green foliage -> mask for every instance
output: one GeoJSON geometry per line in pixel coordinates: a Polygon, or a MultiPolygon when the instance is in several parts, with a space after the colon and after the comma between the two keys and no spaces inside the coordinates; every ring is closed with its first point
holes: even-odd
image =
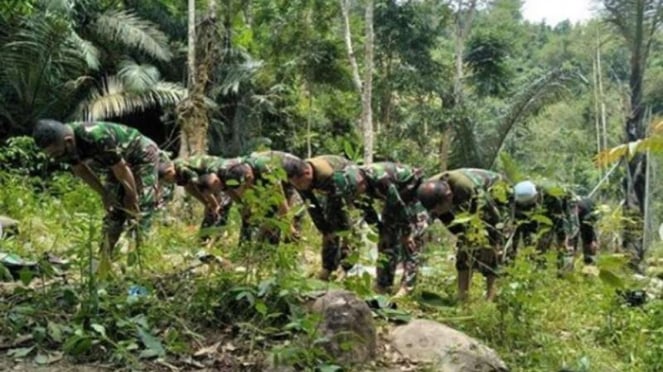
{"type": "Polygon", "coordinates": [[[481,96],[491,95],[498,96],[509,90],[510,78],[510,72],[506,63],[507,56],[509,52],[509,46],[508,42],[493,34],[482,34],[476,33],[468,43],[468,49],[465,59],[472,73],[471,79],[476,87],[477,93],[481,96]]]}
{"type": "Polygon", "coordinates": [[[0,148],[0,169],[4,171],[18,174],[26,176],[32,176],[43,175],[49,162],[45,154],[39,150],[31,137],[25,136],[11,138],[7,141],[6,145],[0,148]]]}

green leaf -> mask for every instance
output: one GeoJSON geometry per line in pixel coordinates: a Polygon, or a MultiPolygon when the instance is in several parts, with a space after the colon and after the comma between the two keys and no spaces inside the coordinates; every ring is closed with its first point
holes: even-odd
{"type": "Polygon", "coordinates": [[[152,349],[144,349],[146,350],[142,350],[139,354],[139,358],[144,359],[149,359],[162,356],[159,352],[159,351],[152,349]]]}
{"type": "Polygon", "coordinates": [[[316,368],[321,372],[334,372],[342,370],[342,367],[335,365],[330,365],[327,364],[319,366],[316,368]]]}
{"type": "Polygon", "coordinates": [[[267,306],[263,301],[259,300],[257,300],[254,306],[257,312],[263,316],[265,316],[266,315],[268,310],[267,306]]]}
{"type": "Polygon", "coordinates": [[[384,308],[377,311],[378,314],[391,321],[399,323],[407,323],[412,319],[412,315],[403,310],[397,310],[388,308],[384,308]]]}
{"type": "Polygon", "coordinates": [[[54,342],[60,343],[62,342],[63,338],[62,326],[58,324],[51,321],[49,321],[47,325],[48,334],[54,342]]]}
{"type": "Polygon", "coordinates": [[[34,358],[34,362],[39,365],[45,365],[49,363],[49,359],[46,355],[40,354],[39,354],[34,358]]]}
{"type": "Polygon", "coordinates": [[[95,323],[93,323],[92,325],[91,323],[91,328],[96,332],[100,334],[102,337],[106,338],[107,336],[106,337],[105,327],[99,324],[95,323]]]}
{"type": "Polygon", "coordinates": [[[67,353],[76,356],[84,353],[88,351],[92,345],[92,341],[90,337],[86,336],[78,335],[73,335],[67,340],[63,346],[63,350],[67,353]]]}
{"type": "Polygon", "coordinates": [[[373,243],[377,243],[379,240],[379,235],[371,229],[370,231],[369,229],[366,235],[367,240],[368,240],[373,243]]]}
{"type": "Polygon", "coordinates": [[[160,357],[165,355],[165,350],[161,342],[147,331],[141,327],[137,327],[139,335],[141,341],[148,350],[144,350],[141,355],[146,354],[145,358],[156,356],[160,357]]]}
{"type": "Polygon", "coordinates": [[[27,356],[32,352],[35,347],[34,345],[30,347],[18,348],[12,349],[7,352],[7,356],[18,358],[23,358],[27,356]]]}
{"type": "Polygon", "coordinates": [[[27,268],[24,268],[20,270],[19,275],[21,281],[24,285],[28,286],[34,277],[34,273],[31,270],[27,268]]]}
{"type": "Polygon", "coordinates": [[[433,292],[426,291],[422,291],[419,300],[420,303],[426,305],[436,307],[444,307],[449,306],[449,303],[442,297],[438,294],[433,292]]]}
{"type": "Polygon", "coordinates": [[[617,275],[611,271],[604,269],[600,269],[599,278],[605,283],[611,286],[618,288],[624,287],[624,283],[622,279],[617,275]]]}

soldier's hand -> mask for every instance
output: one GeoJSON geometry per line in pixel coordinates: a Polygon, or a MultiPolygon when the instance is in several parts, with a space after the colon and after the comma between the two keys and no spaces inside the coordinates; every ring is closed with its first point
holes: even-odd
{"type": "Polygon", "coordinates": [[[129,212],[133,214],[138,214],[139,210],[138,201],[136,197],[132,195],[125,195],[123,201],[123,205],[125,209],[129,212]]]}
{"type": "Polygon", "coordinates": [[[110,193],[107,192],[103,195],[102,200],[103,204],[106,211],[110,211],[113,207],[113,198],[110,193]]]}

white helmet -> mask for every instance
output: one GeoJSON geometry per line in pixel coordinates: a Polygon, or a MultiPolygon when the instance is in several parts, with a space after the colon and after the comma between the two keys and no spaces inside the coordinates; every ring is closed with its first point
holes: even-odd
{"type": "Polygon", "coordinates": [[[528,205],[534,203],[538,193],[536,187],[534,183],[530,181],[524,181],[517,183],[514,187],[514,197],[517,204],[528,205]]]}

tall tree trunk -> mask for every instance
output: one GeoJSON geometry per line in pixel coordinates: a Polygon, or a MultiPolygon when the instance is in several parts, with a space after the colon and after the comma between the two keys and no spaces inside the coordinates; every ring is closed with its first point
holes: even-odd
{"type": "Polygon", "coordinates": [[[185,110],[184,106],[188,100],[190,100],[193,93],[193,88],[195,84],[195,77],[196,67],[195,63],[196,50],[195,46],[196,34],[195,14],[196,10],[195,5],[195,0],[188,0],[188,42],[187,65],[187,82],[188,94],[187,98],[183,100],[177,108],[178,114],[178,120],[180,127],[180,145],[179,156],[183,158],[188,156],[191,152],[191,130],[182,116],[185,114],[185,110]]]}
{"type": "MultiPolygon", "coordinates": [[[[630,91],[629,108],[629,114],[625,123],[625,141],[632,142],[644,138],[645,134],[643,95],[643,83],[648,55],[654,38],[654,34],[660,25],[662,0],[634,0],[630,1],[616,0],[603,0],[604,7],[607,11],[608,19],[617,27],[630,51],[630,68],[629,87],[630,91]]],[[[646,192],[647,157],[639,152],[627,162],[627,171],[623,183],[625,195],[624,206],[625,224],[623,232],[623,246],[631,255],[631,266],[638,271],[642,269],[646,248],[643,244],[643,218],[645,210],[646,192]]]]}
{"type": "MultiPolygon", "coordinates": [[[[453,87],[453,107],[457,110],[463,106],[464,102],[464,87],[463,83],[464,75],[464,50],[466,39],[470,32],[476,9],[477,0],[470,0],[466,8],[463,5],[463,0],[457,0],[457,7],[455,17],[454,44],[454,61],[455,69],[453,87]]],[[[440,169],[447,169],[452,139],[455,133],[454,127],[450,125],[443,131],[439,149],[440,149],[439,159],[440,169]]]]}
{"type": "Polygon", "coordinates": [[[365,42],[365,65],[363,86],[362,99],[362,124],[364,144],[364,164],[370,164],[373,160],[374,134],[372,115],[372,91],[373,69],[373,55],[374,43],[373,20],[374,7],[373,0],[368,0],[366,5],[365,16],[366,29],[365,42]]]}
{"type": "MultiPolygon", "coordinates": [[[[211,74],[217,62],[216,46],[217,42],[216,37],[217,24],[216,22],[217,0],[208,0],[208,6],[207,13],[201,25],[199,34],[196,33],[195,14],[195,0],[189,0],[189,31],[188,40],[189,44],[187,65],[188,69],[188,97],[178,105],[178,119],[183,132],[183,142],[188,155],[207,154],[207,137],[209,125],[208,111],[205,102],[206,93],[211,74]]],[[[181,147],[180,154],[184,152],[181,147]]]]}
{"type": "Polygon", "coordinates": [[[374,38],[373,25],[373,0],[368,0],[366,4],[365,15],[365,42],[364,81],[362,82],[360,73],[352,45],[349,11],[350,5],[349,0],[340,0],[341,9],[344,26],[344,37],[348,55],[352,71],[353,81],[355,88],[361,97],[362,105],[360,124],[363,139],[364,151],[364,162],[369,165],[373,159],[373,147],[374,135],[372,115],[372,85],[373,63],[374,38]]]}
{"type": "Polygon", "coordinates": [[[361,81],[359,69],[354,52],[352,43],[349,12],[350,5],[349,0],[340,0],[342,15],[344,26],[344,38],[347,50],[349,62],[350,62],[353,82],[358,93],[362,95],[362,81],[361,81]]]}

